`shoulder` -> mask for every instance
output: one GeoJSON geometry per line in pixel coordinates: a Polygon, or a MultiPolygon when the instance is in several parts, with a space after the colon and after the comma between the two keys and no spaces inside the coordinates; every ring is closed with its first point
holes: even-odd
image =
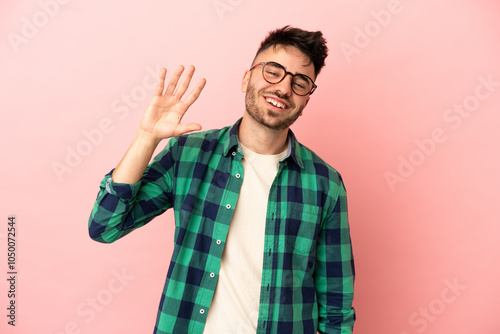
{"type": "Polygon", "coordinates": [[[346,190],[340,173],[333,167],[312,150],[297,141],[295,148],[295,152],[297,160],[303,167],[296,167],[300,175],[300,179],[301,187],[308,190],[309,193],[314,194],[313,200],[317,206],[321,207],[323,218],[324,218],[339,209],[339,205],[343,206],[346,196],[346,190]]]}
{"type": "Polygon", "coordinates": [[[176,137],[171,138],[165,148],[173,151],[186,150],[210,151],[214,149],[217,145],[221,143],[225,140],[225,136],[230,128],[230,126],[219,129],[215,129],[197,132],[176,137]]]}
{"type": "Polygon", "coordinates": [[[342,185],[342,178],[339,172],[316,153],[314,151],[297,141],[296,144],[296,153],[298,157],[302,160],[303,165],[303,169],[306,174],[312,174],[316,176],[325,182],[332,182],[338,185],[342,185]]]}
{"type": "Polygon", "coordinates": [[[182,145],[185,145],[193,143],[200,143],[204,141],[208,141],[217,140],[222,135],[226,132],[229,127],[225,127],[220,129],[214,129],[187,134],[181,136],[175,137],[171,139],[177,142],[182,145]]]}

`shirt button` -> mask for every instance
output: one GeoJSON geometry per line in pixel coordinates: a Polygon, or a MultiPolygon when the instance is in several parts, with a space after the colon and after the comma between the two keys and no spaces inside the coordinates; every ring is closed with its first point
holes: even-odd
{"type": "Polygon", "coordinates": [[[111,192],[110,184],[112,180],[111,176],[106,182],[106,190],[108,193],[112,193],[111,192]]]}
{"type": "Polygon", "coordinates": [[[214,273],[210,273],[210,277],[213,278],[215,277],[215,274],[214,273]]]}
{"type": "Polygon", "coordinates": [[[236,149],[239,151],[237,152],[241,152],[241,148],[236,149]]]}
{"type": "Polygon", "coordinates": [[[221,244],[221,240],[217,240],[216,242],[219,246],[221,244]]]}
{"type": "Polygon", "coordinates": [[[284,165],[287,165],[287,162],[285,160],[284,165]]]}
{"type": "Polygon", "coordinates": [[[229,204],[227,204],[226,207],[227,209],[231,209],[231,205],[229,204]]]}
{"type": "Polygon", "coordinates": [[[235,156],[236,154],[236,152],[232,152],[232,156],[235,156]]]}
{"type": "Polygon", "coordinates": [[[200,309],[200,314],[204,314],[205,312],[205,310],[204,309],[200,309]]]}
{"type": "Polygon", "coordinates": [[[241,176],[238,172],[236,175],[236,178],[240,178],[241,176]]]}

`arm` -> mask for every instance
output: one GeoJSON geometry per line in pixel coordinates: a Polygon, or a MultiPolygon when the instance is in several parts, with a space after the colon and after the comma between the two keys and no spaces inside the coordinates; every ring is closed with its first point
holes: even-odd
{"type": "Polygon", "coordinates": [[[100,190],[89,219],[89,233],[92,239],[101,242],[112,242],[126,235],[134,229],[142,226],[169,208],[172,201],[170,196],[172,184],[171,174],[173,163],[171,150],[174,140],[170,141],[166,149],[160,153],[152,164],[148,167],[149,162],[155,149],[162,139],[178,136],[188,132],[201,129],[199,124],[180,124],[181,119],[189,107],[195,102],[202,90],[206,82],[203,78],[183,102],[181,99],[188,87],[194,71],[194,67],[189,67],[187,73],[178,88],[177,84],[184,69],[181,65],[175,72],[165,91],[164,86],[166,70],[162,69],[154,95],[143,116],[140,126],[132,143],[125,155],[116,168],[110,174],[106,175],[100,186],[100,190]]]}
{"type": "Polygon", "coordinates": [[[114,171],[112,176],[114,182],[133,184],[138,182],[142,176],[151,158],[154,151],[161,140],[201,129],[201,125],[195,123],[185,124],[179,124],[182,118],[187,110],[196,100],[200,94],[207,80],[202,79],[188,97],[183,102],[181,99],[188,87],[194,72],[194,67],[190,66],[180,86],[176,89],[177,84],[183,71],[183,67],[181,65],[175,72],[164,93],[164,85],[166,74],[166,70],[162,68],[154,95],[149,105],[144,114],[138,131],[131,145],[123,158],[114,171]]]}
{"type": "Polygon", "coordinates": [[[355,312],[352,306],[354,287],[354,263],[348,222],[346,193],[342,181],[340,180],[336,202],[333,211],[326,217],[318,238],[317,255],[317,266],[314,280],[318,299],[319,319],[318,332],[323,333],[347,334],[352,332],[355,319],[355,312]]]}

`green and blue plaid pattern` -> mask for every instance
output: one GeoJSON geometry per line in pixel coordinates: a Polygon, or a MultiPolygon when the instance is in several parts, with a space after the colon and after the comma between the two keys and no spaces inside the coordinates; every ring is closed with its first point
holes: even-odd
{"type": "MultiPolygon", "coordinates": [[[[202,333],[216,286],[227,234],[244,176],[241,160],[243,156],[238,146],[237,133],[240,120],[230,127],[171,138],[166,147],[147,168],[141,180],[133,185],[114,183],[109,172],[104,178],[89,220],[90,237],[98,242],[111,243],[150,221],[156,216],[173,207],[175,216],[175,245],[159,307],[154,333],[202,333]]],[[[351,333],[356,316],[353,307],[354,264],[348,223],[346,193],[340,175],[310,150],[299,143],[290,130],[288,156],[280,162],[278,172],[269,192],[264,241],[264,256],[257,333],[351,333]]]]}

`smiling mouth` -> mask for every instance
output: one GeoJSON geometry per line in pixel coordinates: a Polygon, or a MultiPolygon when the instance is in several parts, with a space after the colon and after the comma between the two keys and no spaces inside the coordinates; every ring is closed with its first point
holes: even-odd
{"type": "Polygon", "coordinates": [[[274,99],[270,97],[265,97],[266,101],[273,106],[281,109],[285,109],[289,107],[288,106],[282,103],[281,103],[274,99]]]}

